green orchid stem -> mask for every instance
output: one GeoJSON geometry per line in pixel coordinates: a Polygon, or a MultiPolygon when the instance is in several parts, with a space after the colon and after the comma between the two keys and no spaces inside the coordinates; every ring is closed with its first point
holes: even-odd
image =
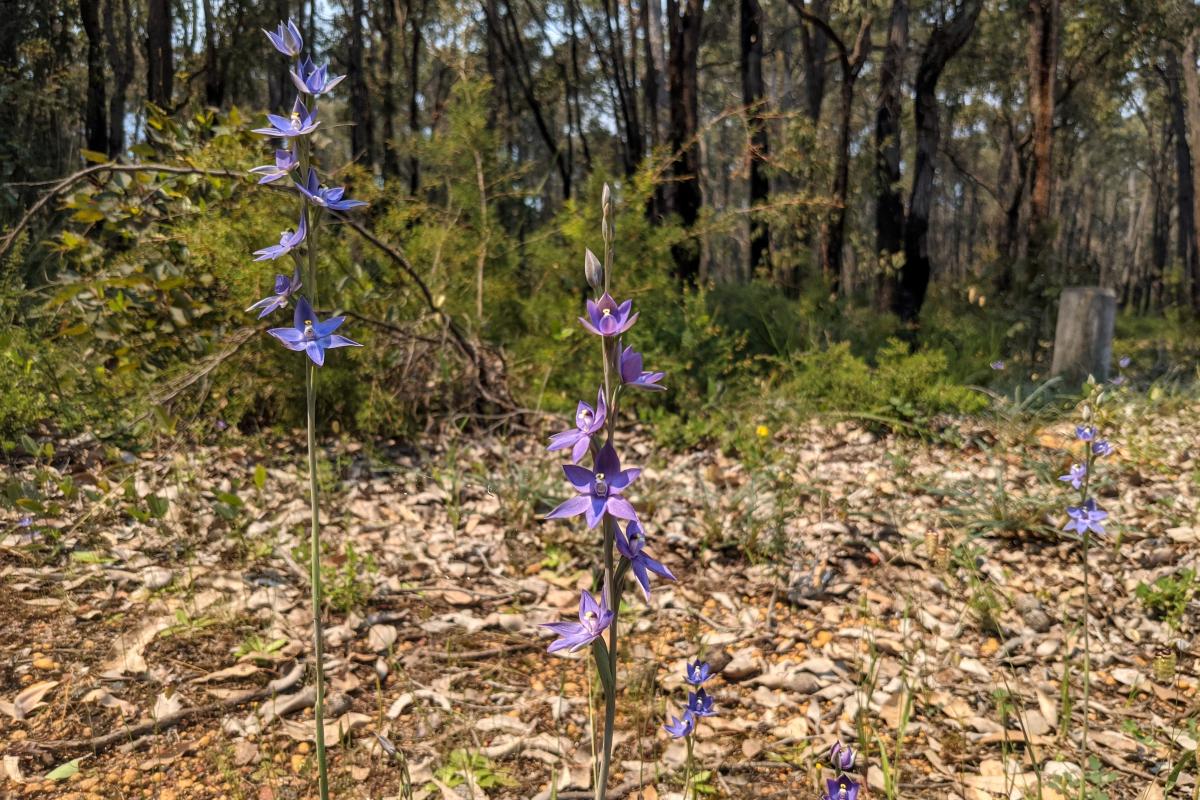
{"type": "MultiPolygon", "coordinates": [[[[1090,609],[1089,576],[1089,555],[1090,531],[1085,529],[1082,535],[1082,569],[1083,591],[1083,635],[1084,643],[1083,666],[1083,710],[1082,745],[1084,777],[1081,781],[1081,799],[1086,798],[1087,786],[1086,776],[1089,759],[1089,708],[1090,686],[1090,642],[1089,623],[1090,609]]],[[[1086,469],[1081,490],[1081,506],[1087,500],[1095,458],[1092,442],[1085,442],[1086,454],[1086,469]]]]}
{"type": "MultiPolygon", "coordinates": [[[[324,734],[324,701],[323,630],[322,621],[323,593],[321,569],[316,432],[316,365],[310,362],[306,369],[307,435],[310,500],[311,510],[310,575],[313,630],[315,685],[315,701],[314,705],[315,739],[320,800],[329,800],[329,779],[324,734]]],[[[308,239],[306,243],[307,267],[307,292],[313,305],[317,305],[317,227],[319,220],[317,210],[310,205],[306,198],[302,198],[301,213],[308,215],[308,239]]],[[[297,141],[298,157],[302,170],[301,180],[305,179],[311,166],[311,142],[306,135],[297,141]]]]}
{"type": "Polygon", "coordinates": [[[685,738],[687,750],[685,770],[685,779],[683,789],[683,794],[684,800],[688,800],[689,794],[689,788],[693,774],[694,752],[694,733],[690,733],[685,738]]]}

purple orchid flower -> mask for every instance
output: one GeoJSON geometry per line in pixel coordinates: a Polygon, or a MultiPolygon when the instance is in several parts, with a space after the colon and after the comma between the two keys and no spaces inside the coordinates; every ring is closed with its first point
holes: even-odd
{"type": "Polygon", "coordinates": [[[1083,482],[1087,475],[1087,469],[1085,465],[1079,464],[1073,464],[1069,469],[1068,473],[1058,478],[1059,481],[1071,483],[1072,488],[1078,490],[1081,488],[1083,482]]]}
{"type": "Polygon", "coordinates": [[[560,636],[547,649],[552,653],[564,650],[571,653],[577,652],[602,635],[612,622],[615,613],[607,607],[607,599],[602,594],[598,602],[588,591],[582,591],[579,606],[579,622],[564,622],[546,623],[542,625],[560,636]]]}
{"type": "Polygon", "coordinates": [[[664,372],[651,372],[643,371],[643,359],[642,354],[635,351],[630,347],[625,347],[622,351],[619,358],[619,369],[622,381],[626,385],[653,391],[662,391],[666,388],[657,384],[664,376],[664,372]]]}
{"type": "Polygon", "coordinates": [[[253,132],[273,137],[291,138],[308,134],[315,130],[320,124],[315,106],[310,113],[301,99],[297,96],[291,113],[288,117],[272,114],[266,114],[271,126],[267,128],[254,129],[253,132]]]}
{"type": "Polygon", "coordinates": [[[1128,356],[1121,356],[1118,361],[1118,365],[1121,369],[1128,368],[1131,363],[1131,358],[1128,356]]]}
{"type": "Polygon", "coordinates": [[[281,234],[279,243],[253,252],[257,257],[254,261],[273,260],[287,254],[304,241],[307,233],[306,215],[302,212],[295,231],[286,230],[281,234]]]}
{"type": "Polygon", "coordinates": [[[699,686],[709,679],[711,675],[711,669],[709,663],[698,661],[686,663],[686,681],[695,686],[699,686]]]}
{"type": "Polygon", "coordinates": [[[289,19],[286,24],[280,22],[276,32],[263,30],[272,44],[280,53],[290,57],[297,57],[303,48],[303,39],[299,30],[295,23],[289,19]]]}
{"type": "Polygon", "coordinates": [[[593,436],[602,430],[607,417],[607,409],[602,387],[597,394],[597,400],[595,408],[581,400],[577,407],[575,428],[555,434],[551,437],[548,449],[551,452],[571,448],[572,463],[577,464],[589,450],[593,436]]]}
{"type": "Polygon", "coordinates": [[[644,552],[646,538],[640,523],[635,520],[629,522],[626,533],[616,526],[616,547],[621,556],[629,560],[631,567],[647,601],[650,601],[650,589],[649,572],[653,573],[668,580],[675,581],[675,577],[667,567],[644,552]]]}
{"type": "Polygon", "coordinates": [[[344,188],[340,187],[332,188],[320,186],[317,174],[315,169],[309,169],[306,185],[298,185],[299,190],[315,205],[335,211],[344,211],[368,204],[363,201],[344,199],[344,188]]]}
{"type": "Polygon", "coordinates": [[[295,306],[293,327],[268,329],[268,333],[277,338],[287,349],[295,351],[304,351],[315,365],[322,366],[325,358],[325,350],[349,346],[359,347],[363,345],[333,332],[344,322],[344,317],[333,317],[321,323],[306,298],[300,297],[295,306]]]}
{"type": "Polygon", "coordinates": [[[1082,535],[1089,531],[1102,535],[1106,533],[1102,523],[1108,517],[1108,513],[1099,508],[1092,498],[1088,498],[1081,506],[1069,506],[1067,512],[1069,519],[1068,523],[1064,526],[1064,530],[1072,530],[1082,535]]]}
{"type": "Polygon", "coordinates": [[[1077,439],[1087,442],[1093,441],[1096,435],[1096,429],[1092,426],[1077,425],[1076,428],[1076,435],[1077,439]]]}
{"type": "Polygon", "coordinates": [[[346,76],[329,77],[327,66],[318,67],[307,57],[304,62],[299,65],[299,71],[293,71],[289,73],[293,83],[300,92],[315,96],[327,93],[337,86],[346,76]]]}
{"type": "Polygon", "coordinates": [[[1092,450],[1094,455],[1102,457],[1109,455],[1116,449],[1108,440],[1100,440],[1092,443],[1092,450]]]}
{"type": "Polygon", "coordinates": [[[850,746],[844,745],[838,740],[833,745],[830,750],[829,755],[830,762],[835,769],[844,772],[852,769],[854,765],[856,756],[855,752],[850,746]]]}
{"type": "Polygon", "coordinates": [[[687,712],[696,717],[710,717],[716,714],[714,707],[714,698],[701,688],[696,692],[689,692],[688,697],[687,712]]]}
{"type": "Polygon", "coordinates": [[[261,185],[271,183],[285,177],[300,164],[297,157],[290,149],[277,149],[275,153],[275,165],[266,165],[253,168],[248,172],[262,176],[257,182],[261,185]]]}
{"type": "Polygon", "coordinates": [[[632,301],[628,300],[618,305],[610,294],[606,293],[597,301],[587,300],[587,310],[588,318],[580,317],[579,320],[586,330],[594,334],[606,337],[616,336],[628,330],[636,322],[639,313],[631,313],[632,301]]]}
{"type": "Polygon", "coordinates": [[[1002,360],[997,360],[990,363],[990,368],[995,371],[1002,371],[1006,369],[1006,363],[1002,360]]]}
{"type": "Polygon", "coordinates": [[[33,522],[33,517],[27,515],[20,518],[17,523],[17,528],[27,528],[32,526],[33,522]]]}
{"type": "Polygon", "coordinates": [[[827,787],[826,800],[857,800],[859,792],[859,784],[853,780],[848,776],[844,774],[827,780],[827,787]]]}
{"type": "Polygon", "coordinates": [[[246,309],[247,313],[256,309],[262,309],[257,319],[261,319],[278,309],[286,306],[289,297],[297,292],[302,285],[299,266],[297,266],[293,277],[289,278],[285,275],[276,275],[273,294],[256,302],[246,309]]]}
{"type": "Polygon", "coordinates": [[[605,444],[595,459],[595,471],[571,464],[563,465],[564,474],[578,492],[576,496],[562,503],[547,515],[547,519],[570,518],[584,513],[590,530],[598,525],[605,514],[621,519],[637,520],[636,510],[620,493],[640,475],[641,470],[637,468],[622,470],[618,456],[611,444],[605,444]]]}
{"type": "Polygon", "coordinates": [[[681,718],[672,717],[670,722],[664,724],[664,728],[672,737],[677,739],[689,736],[695,730],[695,718],[691,711],[687,709],[681,718]]]}
{"type": "Polygon", "coordinates": [[[1118,375],[1110,379],[1110,384],[1117,387],[1122,386],[1126,382],[1126,378],[1122,375],[1118,375]]]}

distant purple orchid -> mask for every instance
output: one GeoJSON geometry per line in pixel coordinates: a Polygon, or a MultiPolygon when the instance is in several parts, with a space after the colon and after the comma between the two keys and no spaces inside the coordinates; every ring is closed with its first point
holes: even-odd
{"type": "Polygon", "coordinates": [[[303,48],[303,39],[299,30],[295,23],[289,19],[286,23],[280,22],[275,32],[263,30],[272,44],[280,53],[293,58],[297,57],[303,48]]]}
{"type": "Polygon", "coordinates": [[[320,124],[315,106],[311,113],[298,96],[294,103],[290,116],[286,117],[274,114],[267,114],[271,127],[255,129],[252,132],[273,137],[290,138],[306,135],[314,131],[320,124]]]}
{"type": "Polygon", "coordinates": [[[273,294],[258,301],[246,309],[247,312],[262,309],[257,319],[262,319],[278,309],[286,306],[289,298],[299,290],[302,285],[299,266],[297,266],[293,277],[282,275],[276,276],[273,294]]]}
{"type": "Polygon", "coordinates": [[[842,744],[839,739],[832,746],[829,753],[829,758],[831,763],[834,768],[842,772],[853,769],[856,756],[855,752],[850,746],[842,744]]]}
{"type": "Polygon", "coordinates": [[[1070,483],[1073,488],[1077,490],[1081,489],[1083,482],[1087,475],[1087,466],[1080,464],[1072,464],[1067,474],[1059,477],[1059,481],[1070,483]]]}
{"type": "Polygon", "coordinates": [[[677,739],[684,738],[692,734],[695,729],[695,716],[689,711],[685,711],[682,717],[678,718],[672,717],[669,723],[664,724],[664,728],[672,737],[677,739]]]}
{"type": "Polygon", "coordinates": [[[346,76],[329,77],[327,66],[318,67],[307,57],[304,62],[299,65],[299,71],[293,71],[289,73],[293,83],[300,92],[315,96],[327,93],[337,86],[346,76]]]}
{"type": "Polygon", "coordinates": [[[1131,363],[1131,358],[1128,356],[1121,356],[1118,361],[1118,366],[1122,369],[1128,368],[1131,363]]]}
{"type": "Polygon", "coordinates": [[[612,622],[615,613],[607,607],[607,602],[602,593],[599,602],[587,590],[581,593],[578,616],[580,622],[560,622],[546,623],[541,626],[551,630],[559,636],[548,648],[548,652],[554,653],[565,650],[571,653],[577,652],[602,635],[612,622]]]}
{"type": "Polygon", "coordinates": [[[842,774],[835,778],[831,778],[827,780],[827,787],[826,800],[857,800],[860,788],[859,784],[846,775],[842,774]]]}
{"type": "Polygon", "coordinates": [[[285,177],[300,164],[293,151],[286,149],[276,149],[275,154],[275,164],[256,167],[251,169],[250,173],[262,176],[257,182],[261,185],[271,183],[285,177]]]}
{"type": "Polygon", "coordinates": [[[1093,441],[1096,435],[1096,429],[1092,426],[1076,425],[1076,436],[1080,441],[1089,442],[1093,441]]]}
{"type": "Polygon", "coordinates": [[[1097,456],[1101,457],[1109,455],[1116,449],[1108,440],[1100,440],[1094,442],[1092,445],[1092,452],[1097,456]]]}
{"type": "Polygon", "coordinates": [[[1072,530],[1082,535],[1089,531],[1102,535],[1106,533],[1102,523],[1108,517],[1108,513],[1099,508],[1093,498],[1087,498],[1081,506],[1070,506],[1067,510],[1069,520],[1063,529],[1068,531],[1072,530]]]}
{"type": "Polygon", "coordinates": [[[995,371],[1002,371],[1006,369],[1006,365],[1005,361],[1001,360],[996,360],[990,363],[990,368],[995,371]]]}
{"type": "Polygon", "coordinates": [[[298,185],[299,189],[314,205],[336,211],[345,211],[368,204],[363,201],[343,198],[345,189],[341,187],[330,188],[320,186],[318,177],[315,169],[309,169],[306,185],[298,185]]]}
{"type": "Polygon", "coordinates": [[[695,686],[699,686],[708,680],[711,675],[711,667],[707,662],[696,661],[687,663],[685,680],[690,684],[695,686]]]}
{"type": "Polygon", "coordinates": [[[344,322],[344,317],[333,317],[323,322],[320,321],[306,298],[300,297],[295,307],[293,327],[268,329],[268,333],[276,338],[287,348],[294,351],[304,351],[315,365],[323,366],[326,350],[336,348],[350,346],[359,347],[361,344],[333,332],[344,322]]]}
{"type": "Polygon", "coordinates": [[[624,520],[636,520],[637,516],[633,506],[620,493],[640,475],[640,468],[621,469],[619,458],[611,444],[605,444],[595,458],[595,471],[571,464],[563,465],[564,474],[579,493],[558,506],[547,515],[548,519],[570,518],[581,514],[585,515],[589,529],[595,528],[606,514],[624,520]]]}
{"type": "Polygon", "coordinates": [[[597,394],[596,406],[594,407],[582,401],[578,403],[575,420],[576,428],[555,434],[551,437],[548,451],[553,452],[570,448],[572,463],[577,464],[590,449],[593,436],[602,430],[607,417],[607,410],[602,387],[597,394]]]}
{"type": "Polygon", "coordinates": [[[20,518],[17,523],[17,527],[22,528],[27,528],[32,526],[33,522],[33,518],[27,515],[20,518]]]}
{"type": "Polygon", "coordinates": [[[716,712],[714,708],[714,698],[702,688],[695,692],[689,692],[688,697],[687,712],[697,717],[706,717],[715,716],[716,712]]]}
{"type": "Polygon", "coordinates": [[[628,330],[636,322],[639,313],[631,313],[632,301],[628,300],[618,305],[611,295],[606,293],[597,301],[587,300],[587,318],[580,317],[579,320],[586,330],[594,334],[606,337],[618,336],[628,330]]]}
{"type": "Polygon", "coordinates": [[[296,230],[285,230],[280,237],[279,244],[260,249],[254,252],[257,257],[254,261],[273,260],[289,253],[306,239],[307,230],[306,214],[302,212],[296,230]]]}
{"type": "Polygon", "coordinates": [[[662,391],[666,388],[657,383],[664,377],[664,372],[653,372],[643,371],[643,355],[626,346],[622,351],[619,358],[619,366],[622,382],[626,385],[653,391],[662,391]]]}
{"type": "Polygon", "coordinates": [[[639,522],[635,520],[629,522],[626,531],[622,531],[619,526],[615,526],[616,547],[621,556],[627,559],[638,583],[641,587],[647,603],[651,597],[649,572],[671,581],[677,580],[669,569],[643,551],[646,541],[644,532],[639,522]]]}

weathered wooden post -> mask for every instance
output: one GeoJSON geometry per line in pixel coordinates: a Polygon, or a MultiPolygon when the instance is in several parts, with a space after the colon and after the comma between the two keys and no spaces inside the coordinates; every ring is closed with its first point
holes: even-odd
{"type": "Polygon", "coordinates": [[[1063,290],[1060,297],[1051,373],[1052,377],[1062,375],[1069,385],[1082,383],[1090,374],[1100,381],[1107,380],[1112,358],[1112,347],[1116,310],[1116,296],[1112,290],[1099,287],[1070,287],[1063,290]]]}

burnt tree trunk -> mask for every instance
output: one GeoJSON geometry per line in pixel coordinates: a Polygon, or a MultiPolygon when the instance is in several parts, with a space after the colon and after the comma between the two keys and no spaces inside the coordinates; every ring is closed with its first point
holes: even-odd
{"type": "Polygon", "coordinates": [[[901,129],[902,117],[901,98],[903,70],[908,38],[908,0],[893,0],[887,41],[880,67],[880,86],[875,118],[875,168],[877,191],[875,208],[876,250],[879,267],[876,302],[877,309],[886,310],[891,308],[896,294],[897,280],[897,256],[903,249],[904,209],[900,189],[901,129]]]}
{"type": "MultiPolygon", "coordinates": [[[[800,29],[805,81],[805,114],[815,127],[820,120],[825,91],[826,79],[825,66],[829,42],[824,29],[803,24],[800,29]]],[[[811,6],[806,8],[804,0],[788,0],[799,11],[824,20],[828,19],[830,0],[812,0],[811,6]]]]}
{"type": "Polygon", "coordinates": [[[1025,283],[1027,289],[1038,285],[1039,274],[1047,268],[1048,251],[1054,239],[1054,221],[1051,204],[1053,181],[1053,127],[1055,108],[1055,81],[1057,66],[1059,19],[1059,0],[1029,0],[1027,11],[1029,37],[1028,46],[1029,103],[1031,119],[1031,147],[1028,248],[1025,283]]]}
{"type": "MultiPolygon", "coordinates": [[[[702,200],[700,181],[700,155],[698,115],[698,57],[703,14],[703,0],[666,0],[670,50],[668,68],[670,135],[669,139],[675,158],[671,172],[675,179],[668,193],[668,211],[677,214],[685,230],[690,230],[698,218],[702,200]]],[[[697,241],[684,241],[672,247],[676,276],[686,283],[694,285],[698,282],[700,269],[700,250],[697,241]]]]}
{"type": "Polygon", "coordinates": [[[1177,254],[1184,271],[1185,281],[1190,284],[1190,299],[1194,308],[1200,308],[1200,255],[1197,251],[1196,204],[1193,157],[1188,139],[1187,110],[1183,82],[1183,66],[1178,50],[1168,47],[1164,65],[1159,71],[1166,85],[1174,143],[1176,168],[1177,235],[1177,254]]]}
{"type": "Polygon", "coordinates": [[[913,185],[905,228],[905,257],[893,307],[894,312],[905,322],[915,325],[925,300],[931,273],[929,230],[932,206],[936,158],[940,133],[938,113],[937,83],[947,63],[969,39],[981,10],[983,0],[961,0],[948,21],[935,27],[922,54],[914,85],[914,107],[916,134],[916,150],[913,185]]]}
{"type": "Polygon", "coordinates": [[[351,155],[354,160],[362,159],[372,167],[375,161],[373,117],[364,61],[365,47],[363,32],[365,8],[365,0],[352,0],[351,12],[347,21],[349,26],[349,42],[348,79],[350,86],[350,110],[353,126],[351,130],[351,155]]]}
{"type": "Polygon", "coordinates": [[[749,275],[753,275],[756,269],[770,266],[770,240],[769,227],[764,217],[755,215],[754,208],[769,203],[770,188],[765,166],[769,150],[768,134],[763,114],[765,93],[762,67],[763,51],[762,33],[763,27],[763,12],[759,0],[740,0],[740,42],[743,101],[747,108],[749,136],[749,275]]]}
{"type": "Polygon", "coordinates": [[[204,29],[205,51],[205,100],[209,106],[219,107],[224,103],[225,87],[225,77],[221,68],[220,49],[220,38],[218,32],[218,23],[216,19],[212,0],[204,0],[203,5],[205,20],[204,29]]]}
{"type": "MultiPolygon", "coordinates": [[[[420,94],[420,61],[423,44],[423,30],[428,7],[428,0],[421,0],[419,13],[413,14],[413,7],[418,4],[414,0],[410,0],[408,17],[411,25],[408,69],[409,91],[408,123],[413,149],[421,135],[421,124],[419,100],[420,94]]],[[[415,150],[409,159],[409,194],[416,195],[420,188],[420,162],[415,150]]]]}
{"type": "Polygon", "coordinates": [[[125,123],[128,88],[133,79],[135,54],[134,49],[133,21],[131,15],[129,0],[120,0],[120,16],[114,13],[117,0],[109,0],[110,4],[105,32],[109,55],[109,62],[113,78],[113,91],[109,101],[109,155],[115,157],[124,153],[126,140],[125,123]]]}
{"type": "Polygon", "coordinates": [[[400,163],[397,151],[396,130],[397,105],[396,98],[396,49],[397,27],[399,23],[398,4],[399,0],[384,0],[382,4],[382,21],[379,28],[382,53],[381,98],[380,102],[382,147],[381,162],[382,174],[389,179],[400,175],[400,163]]]}
{"type": "Polygon", "coordinates": [[[100,0],[80,0],[79,5],[82,25],[87,39],[87,90],[85,123],[87,148],[106,155],[109,151],[109,135],[106,102],[106,73],[103,51],[103,34],[100,23],[100,0]]]}
{"type": "Polygon", "coordinates": [[[163,109],[170,109],[172,100],[174,71],[172,41],[172,24],[170,0],[148,0],[148,9],[146,25],[147,37],[147,100],[163,109]]]}

